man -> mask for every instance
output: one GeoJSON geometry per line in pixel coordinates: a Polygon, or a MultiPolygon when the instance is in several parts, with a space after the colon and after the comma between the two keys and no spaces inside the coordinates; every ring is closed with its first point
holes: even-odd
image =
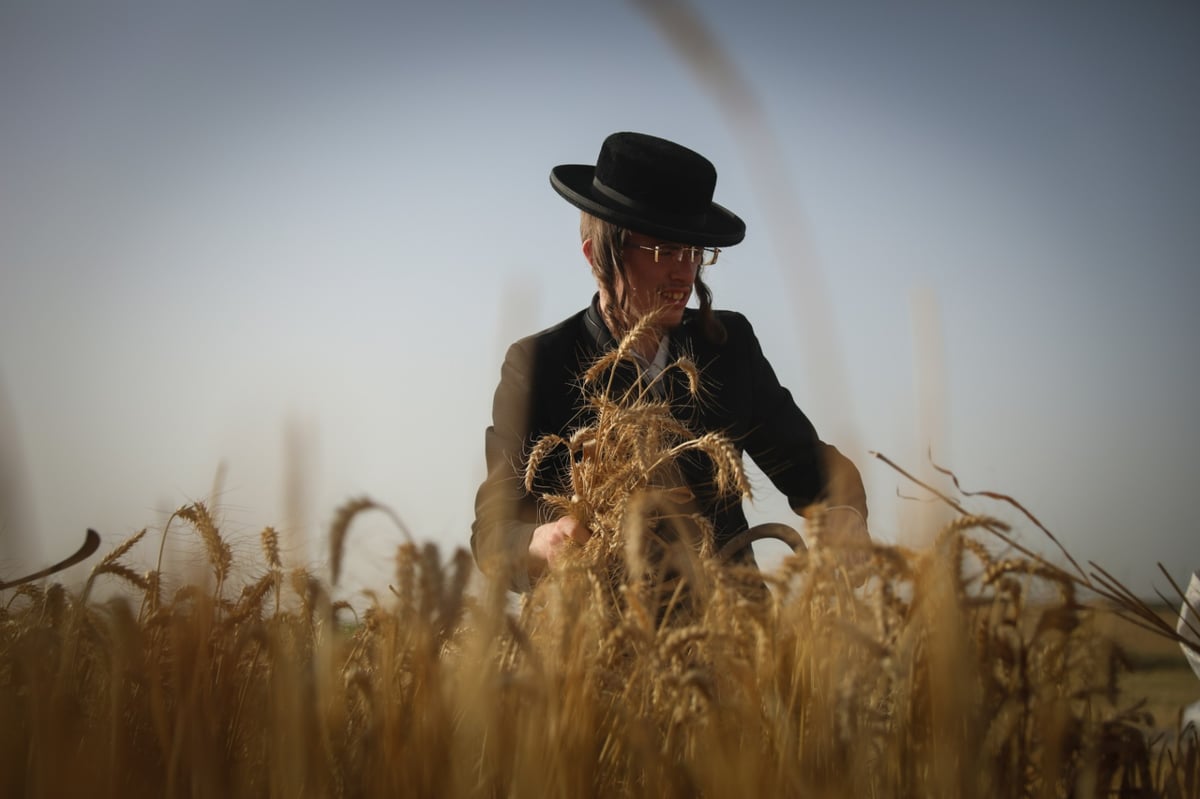
{"type": "MultiPolygon", "coordinates": [[[[566,437],[587,421],[579,376],[648,314],[654,314],[653,334],[639,339],[636,356],[645,374],[656,376],[680,354],[687,353],[697,365],[705,388],[703,400],[671,394],[673,413],[697,435],[719,431],[729,436],[740,454],[747,452],[800,514],[819,501],[866,536],[866,496],[857,469],[833,447],[823,443],[765,359],[748,321],[738,313],[713,310],[711,292],[701,277],[704,267],[716,262],[721,249],[742,241],[746,227],[739,217],[712,201],[717,171],[705,157],[676,143],[644,134],[616,133],[604,140],[596,165],[561,165],[551,170],[550,184],[567,201],[582,210],[581,247],[599,287],[590,306],[557,325],[513,344],[507,352],[485,441],[488,474],[477,495],[471,543],[478,564],[486,573],[507,575],[517,591],[527,589],[569,546],[586,542],[592,533],[579,520],[555,513],[540,496],[560,491],[572,457],[562,450],[538,464],[533,491],[524,489],[525,458],[538,440],[550,434],[566,437]],[[694,291],[699,300],[699,310],[685,308],[694,291]]],[[[681,465],[700,512],[711,522],[717,550],[748,528],[740,498],[717,495],[702,459],[681,465]]],[[[752,565],[753,553],[748,543],[733,559],[752,565]]]]}

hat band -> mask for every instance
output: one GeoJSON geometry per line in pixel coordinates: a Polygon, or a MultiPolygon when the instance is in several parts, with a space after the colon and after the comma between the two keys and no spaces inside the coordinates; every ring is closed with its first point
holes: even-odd
{"type": "Polygon", "coordinates": [[[673,221],[684,222],[697,219],[696,215],[686,215],[667,212],[631,197],[603,183],[599,178],[594,176],[592,183],[593,188],[607,198],[634,212],[648,216],[673,221]]]}

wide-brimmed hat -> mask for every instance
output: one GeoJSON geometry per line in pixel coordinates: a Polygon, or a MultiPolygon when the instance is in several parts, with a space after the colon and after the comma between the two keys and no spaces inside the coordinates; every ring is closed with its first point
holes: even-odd
{"type": "Polygon", "coordinates": [[[745,234],[745,224],[738,216],[712,201],[716,180],[716,170],[710,161],[698,153],[674,142],[641,133],[622,132],[609,135],[603,143],[595,166],[570,164],[556,166],[550,173],[551,186],[568,202],[601,219],[643,234],[681,243],[702,246],[730,246],[741,241],[745,234]]]}

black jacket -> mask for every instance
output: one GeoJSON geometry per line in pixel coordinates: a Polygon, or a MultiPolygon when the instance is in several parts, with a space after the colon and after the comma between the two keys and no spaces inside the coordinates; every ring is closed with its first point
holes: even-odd
{"type": "MultiPolygon", "coordinates": [[[[524,490],[525,457],[540,437],[551,433],[565,437],[587,422],[579,384],[581,374],[604,352],[617,344],[600,316],[597,297],[589,307],[554,326],[513,343],[507,352],[493,404],[493,423],[485,432],[487,475],[477,494],[471,544],[478,564],[488,573],[510,568],[515,573],[514,588],[527,587],[526,555],[534,527],[553,519],[536,497],[544,491],[562,492],[559,481],[569,467],[565,450],[541,463],[533,495],[524,490]]],[[[728,334],[725,343],[717,344],[704,337],[697,311],[686,309],[681,325],[671,332],[671,359],[688,353],[699,367],[705,400],[696,403],[682,390],[672,390],[673,413],[697,435],[715,430],[727,433],[739,450],[749,454],[798,512],[820,499],[853,506],[866,517],[865,493],[857,469],[834,448],[820,441],[811,423],[778,381],[746,318],[737,312],[715,312],[728,334]]],[[[712,469],[700,458],[682,466],[705,515],[714,523],[716,549],[748,527],[740,499],[718,497],[709,484],[712,469]]],[[[748,546],[741,558],[753,559],[748,546]]]]}

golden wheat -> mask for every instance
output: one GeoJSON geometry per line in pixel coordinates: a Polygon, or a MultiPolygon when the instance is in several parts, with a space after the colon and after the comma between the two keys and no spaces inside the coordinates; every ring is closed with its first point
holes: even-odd
{"type": "Polygon", "coordinates": [[[833,564],[805,553],[790,559],[776,575],[787,588],[758,603],[748,601],[725,565],[701,554],[683,614],[663,614],[635,582],[616,591],[598,569],[580,565],[550,573],[516,617],[497,594],[482,600],[469,594],[470,559],[462,550],[446,566],[431,546],[401,545],[393,601],[374,605],[348,630],[332,623],[340,606],[310,573],[295,571],[290,585],[298,602],[268,607],[271,569],[245,585],[236,602],[222,602],[212,588],[182,587],[155,618],[139,620],[124,601],[85,605],[63,588],[16,590],[0,626],[0,787],[7,795],[124,794],[256,796],[294,791],[298,795],[567,795],[579,790],[614,795],[850,795],[925,796],[945,790],[979,796],[1062,796],[1136,790],[1142,795],[1186,795],[1200,778],[1194,737],[1152,742],[1143,735],[1146,719],[1109,703],[1118,661],[1091,633],[1087,610],[1060,601],[1029,607],[1025,583],[1048,580],[1038,568],[1010,568],[990,581],[967,581],[973,528],[963,522],[941,536],[942,555],[916,554],[879,544],[873,550],[882,592],[847,591],[833,564]],[[70,753],[72,769],[56,767],[70,753]]]}
{"type": "MultiPolygon", "coordinates": [[[[308,569],[283,570],[274,529],[261,532],[262,566],[238,564],[245,584],[235,585],[231,551],[209,509],[197,502],[175,513],[203,538],[217,580],[165,590],[161,563],[143,577],[129,562],[140,532],[105,555],[79,594],[58,584],[15,586],[0,612],[0,795],[9,796],[725,796],[1197,796],[1200,792],[1200,745],[1195,734],[1153,738],[1145,711],[1117,706],[1121,652],[1095,634],[1090,611],[1074,598],[1083,578],[1055,570],[1042,558],[994,555],[990,544],[1007,529],[985,516],[963,516],[938,533],[934,549],[918,553],[878,542],[864,548],[862,563],[848,564],[821,545],[822,509],[814,511],[810,542],[769,574],[730,565],[711,549],[711,531],[688,515],[689,492],[670,471],[673,455],[702,448],[733,493],[744,490],[727,440],[689,438],[651,393],[599,394],[596,421],[583,433],[544,444],[580,453],[568,495],[548,498],[590,513],[599,539],[538,582],[515,611],[499,584],[473,588],[471,555],[459,549],[445,563],[436,547],[405,538],[397,548],[394,584],[359,613],[308,569]],[[102,604],[90,599],[91,586],[101,574],[113,574],[124,594],[102,604]]],[[[363,497],[340,507],[331,529],[331,578],[336,581],[350,524],[358,513],[381,506],[363,497]]],[[[1114,596],[1120,587],[1100,573],[1091,583],[1114,596]]]]}

